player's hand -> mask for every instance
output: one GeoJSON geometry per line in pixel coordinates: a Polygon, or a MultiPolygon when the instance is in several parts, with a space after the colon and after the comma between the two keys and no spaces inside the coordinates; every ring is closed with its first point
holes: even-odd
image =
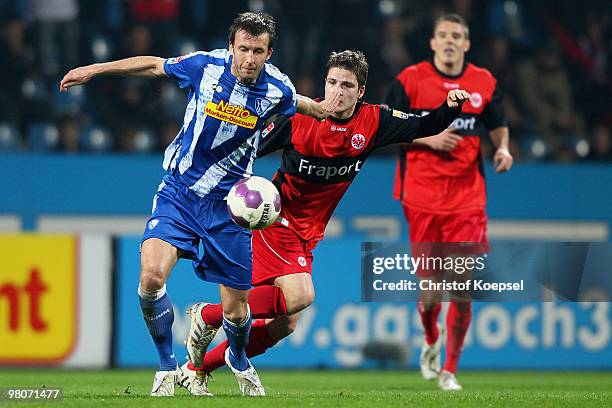
{"type": "Polygon", "coordinates": [[[60,92],[65,92],[71,87],[81,85],[87,82],[97,74],[97,69],[92,65],[88,65],[90,66],[79,67],[69,71],[62,79],[60,83],[60,92]]]}
{"type": "Polygon", "coordinates": [[[501,173],[509,171],[513,164],[513,158],[509,151],[506,147],[499,147],[496,152],[493,159],[494,168],[496,173],[501,173]]]}
{"type": "Polygon", "coordinates": [[[466,101],[470,100],[471,96],[467,91],[460,89],[455,89],[448,92],[447,98],[447,105],[451,108],[461,107],[466,101]]]}
{"type": "Polygon", "coordinates": [[[336,110],[339,104],[341,95],[340,92],[336,92],[331,99],[325,99],[319,102],[315,102],[313,109],[313,115],[317,120],[322,121],[333,114],[336,110]]]}
{"type": "Polygon", "coordinates": [[[434,136],[428,137],[428,143],[429,147],[436,151],[447,152],[451,151],[459,144],[462,139],[462,137],[456,133],[454,133],[454,129],[448,128],[439,134],[434,136]]]}

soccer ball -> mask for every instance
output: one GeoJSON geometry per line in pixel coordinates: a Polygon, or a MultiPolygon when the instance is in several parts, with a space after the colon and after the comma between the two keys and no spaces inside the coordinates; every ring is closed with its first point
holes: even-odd
{"type": "Polygon", "coordinates": [[[266,179],[258,176],[241,179],[231,188],[227,198],[227,206],[229,214],[232,219],[236,224],[249,229],[262,229],[270,225],[275,222],[281,210],[281,201],[279,193],[273,183],[266,179]]]}

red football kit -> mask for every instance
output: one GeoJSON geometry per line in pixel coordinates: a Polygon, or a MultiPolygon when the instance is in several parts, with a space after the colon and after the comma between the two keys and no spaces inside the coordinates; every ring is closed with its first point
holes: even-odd
{"type": "MultiPolygon", "coordinates": [[[[446,128],[459,114],[461,110],[448,108],[445,93],[434,106],[444,103],[429,115],[422,118],[378,105],[358,103],[352,116],[345,120],[329,118],[320,123],[308,116],[297,114],[291,118],[275,117],[263,131],[257,153],[259,158],[275,150],[283,150],[281,165],[273,180],[281,195],[282,210],[278,221],[265,229],[253,231],[252,240],[253,263],[252,268],[252,280],[255,287],[249,291],[249,307],[254,320],[246,350],[248,357],[259,356],[278,341],[270,335],[265,320],[287,314],[288,310],[283,291],[272,283],[278,277],[302,272],[311,273],[313,257],[312,250],[323,237],[325,229],[335,208],[371,152],[379,147],[394,143],[409,143],[415,138],[436,134],[446,128]]],[[[228,344],[227,340],[206,354],[201,370],[210,372],[225,364],[224,356],[228,344]]],[[[202,308],[201,313],[203,320],[214,327],[221,327],[223,313],[221,303],[202,308]]]]}
{"type": "MultiPolygon", "coordinates": [[[[430,62],[425,61],[408,67],[397,76],[392,86],[387,102],[407,111],[423,115],[436,105],[434,101],[449,90],[459,88],[464,89],[471,94],[471,100],[464,104],[462,114],[450,126],[463,138],[451,152],[439,152],[422,145],[416,144],[402,148],[395,178],[394,196],[401,201],[409,225],[412,253],[443,257],[458,253],[480,253],[488,251],[485,184],[480,147],[480,138],[486,136],[490,130],[506,125],[504,110],[495,78],[486,70],[466,63],[459,75],[449,76],[442,73],[430,62]],[[470,242],[477,244],[468,247],[427,245],[431,243],[470,242]]],[[[446,320],[446,358],[441,372],[456,373],[463,342],[471,320],[471,302],[451,299],[446,320]]],[[[418,302],[418,310],[423,324],[426,344],[433,345],[438,339],[438,316],[441,310],[440,302],[431,304],[418,302]]],[[[416,272],[422,278],[445,272],[420,269],[416,272]]]]}
{"type": "Polygon", "coordinates": [[[410,242],[487,242],[486,231],[486,192],[480,145],[480,138],[488,135],[488,131],[506,125],[506,121],[501,97],[496,80],[488,70],[467,63],[459,75],[451,76],[443,74],[430,62],[425,61],[405,68],[395,79],[387,100],[388,105],[419,115],[425,114],[437,105],[437,101],[452,89],[464,89],[471,94],[471,100],[465,103],[461,115],[449,126],[463,138],[452,152],[439,152],[418,143],[402,147],[395,180],[394,197],[401,200],[410,228],[410,242]]]}
{"type": "Polygon", "coordinates": [[[281,165],[273,180],[281,195],[282,207],[279,221],[267,228],[253,232],[253,285],[271,284],[276,277],[299,272],[311,272],[312,262],[312,250],[323,237],[326,225],[340,200],[372,151],[380,147],[394,143],[409,143],[415,138],[436,134],[446,128],[460,113],[460,109],[447,108],[445,92],[431,107],[436,108],[429,116],[419,117],[378,105],[358,103],[352,116],[345,120],[330,118],[320,122],[308,116],[298,114],[291,118],[279,117],[271,122],[262,134],[262,141],[258,150],[258,158],[276,150],[283,150],[281,165]]]}

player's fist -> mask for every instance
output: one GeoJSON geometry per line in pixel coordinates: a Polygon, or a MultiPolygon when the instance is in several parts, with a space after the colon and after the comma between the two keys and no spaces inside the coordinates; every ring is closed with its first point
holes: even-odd
{"type": "Polygon", "coordinates": [[[447,98],[447,105],[451,108],[461,107],[466,101],[470,100],[471,96],[467,91],[460,89],[455,89],[448,92],[447,98]]]}
{"type": "Polygon", "coordinates": [[[86,83],[94,76],[97,74],[97,70],[94,65],[88,65],[90,66],[79,67],[72,70],[67,73],[63,78],[60,83],[60,92],[66,92],[68,88],[86,83]]]}

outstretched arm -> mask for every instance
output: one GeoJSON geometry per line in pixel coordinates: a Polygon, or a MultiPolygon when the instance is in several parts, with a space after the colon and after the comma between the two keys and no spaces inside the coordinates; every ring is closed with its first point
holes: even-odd
{"type": "Polygon", "coordinates": [[[410,143],[416,138],[424,137],[438,134],[448,127],[452,122],[461,112],[461,108],[463,104],[470,99],[470,94],[464,90],[459,89],[449,91],[445,102],[439,107],[428,114],[421,117],[395,110],[386,109],[381,111],[381,121],[379,131],[377,138],[377,146],[387,145],[393,143],[410,143]]]}
{"type": "Polygon", "coordinates": [[[70,70],[63,78],[60,83],[60,92],[66,92],[68,88],[84,84],[96,76],[103,75],[118,75],[123,76],[128,75],[152,78],[166,75],[164,68],[164,59],[159,57],[149,56],[137,56],[119,60],[80,67],[70,70]]]}

